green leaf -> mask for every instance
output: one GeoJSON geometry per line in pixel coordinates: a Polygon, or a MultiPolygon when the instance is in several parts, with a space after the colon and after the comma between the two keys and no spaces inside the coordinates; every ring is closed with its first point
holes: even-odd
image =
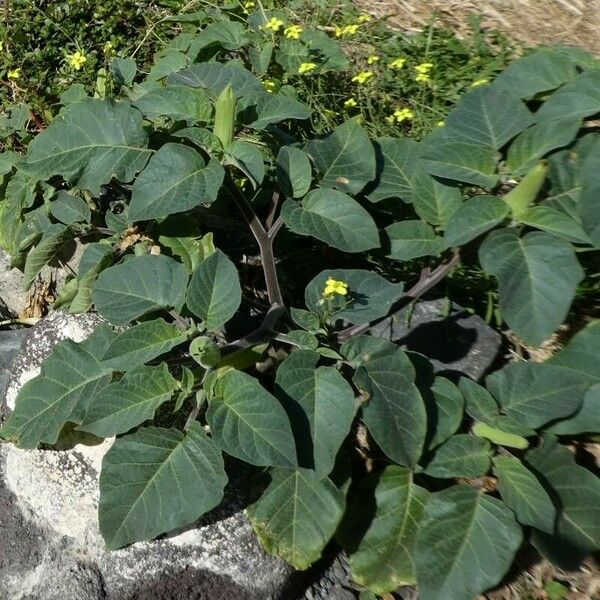
{"type": "Polygon", "coordinates": [[[314,470],[317,477],[323,477],[332,471],[337,452],[350,430],[356,410],[356,403],[352,389],[337,369],[330,367],[316,367],[320,356],[311,350],[296,350],[278,367],[276,378],[279,396],[293,424],[299,456],[300,465],[314,470]]]}
{"type": "Polygon", "coordinates": [[[446,118],[445,133],[461,141],[498,150],[522,131],[534,123],[534,118],[523,102],[515,96],[508,94],[506,90],[492,85],[480,87],[469,92],[462,97],[457,106],[446,118]]]}
{"type": "Polygon", "coordinates": [[[307,154],[301,150],[292,146],[282,146],[278,153],[276,165],[278,182],[282,192],[286,197],[299,198],[303,196],[309,191],[312,181],[312,168],[307,154]]]}
{"type": "Polygon", "coordinates": [[[570,242],[587,244],[591,243],[589,238],[582,228],[581,224],[571,217],[556,209],[545,205],[540,205],[531,207],[519,215],[518,220],[522,223],[540,229],[556,236],[570,242]]]}
{"type": "Polygon", "coordinates": [[[161,235],[159,238],[159,243],[168,248],[172,254],[180,258],[189,274],[192,274],[204,260],[216,250],[213,243],[213,237],[212,233],[207,233],[199,239],[193,236],[187,237],[170,237],[161,235]]]}
{"type": "Polygon", "coordinates": [[[387,256],[392,259],[404,261],[425,256],[438,256],[445,247],[441,238],[436,236],[435,232],[431,226],[419,220],[406,220],[387,226],[385,230],[390,242],[390,250],[387,256]]]}
{"type": "Polygon", "coordinates": [[[436,449],[432,459],[428,462],[424,471],[427,475],[440,478],[471,477],[479,477],[485,475],[490,467],[491,447],[488,441],[470,434],[458,434],[450,437],[436,449]]]}
{"type": "Polygon", "coordinates": [[[137,541],[152,539],[158,535],[184,526],[194,521],[221,501],[227,478],[220,452],[206,435],[199,423],[193,421],[185,434],[177,430],[152,427],[142,428],[131,434],[118,438],[104,457],[100,477],[99,521],[101,532],[109,549],[117,549],[137,541]]]}
{"type": "Polygon", "coordinates": [[[369,213],[357,202],[342,192],[329,189],[315,189],[307,194],[301,204],[291,200],[286,200],[281,211],[281,215],[286,225],[294,232],[301,235],[309,235],[323,241],[328,244],[346,252],[361,252],[379,246],[379,236],[376,225],[369,213]]]}
{"type": "Polygon", "coordinates": [[[98,312],[105,318],[115,325],[124,325],[133,320],[152,312],[166,308],[178,308],[183,305],[188,277],[183,265],[164,255],[146,255],[136,257],[107,269],[100,274],[93,288],[92,298],[98,312]]]}
{"type": "Polygon", "coordinates": [[[507,167],[514,175],[521,175],[525,173],[549,152],[568,145],[574,140],[581,126],[581,120],[577,118],[571,118],[558,121],[550,127],[545,123],[533,125],[527,129],[516,138],[509,148],[507,158],[507,167]]]}
{"type": "Polygon", "coordinates": [[[41,373],[22,387],[17,395],[15,409],[0,431],[0,436],[22,448],[35,448],[40,444],[55,444],[64,425],[68,422],[80,423],[85,413],[87,406],[94,394],[110,382],[112,369],[100,361],[101,357],[109,343],[113,334],[107,324],[99,327],[83,342],[78,344],[69,339],[59,342],[42,364],[41,373]]]}
{"type": "Polygon", "coordinates": [[[256,145],[238,140],[236,140],[226,148],[225,155],[225,164],[231,164],[235,166],[247,176],[255,189],[262,183],[265,175],[265,166],[263,156],[261,152],[256,145]]]}
{"type": "Polygon", "coordinates": [[[110,101],[91,98],[66,106],[44,131],[35,137],[29,146],[26,160],[22,168],[28,173],[40,179],[47,179],[56,175],[62,176],[74,186],[88,190],[95,196],[100,196],[102,187],[114,178],[122,182],[129,182],[145,165],[152,152],[147,148],[148,136],[144,129],[141,114],[125,102],[117,103],[110,101]]]}
{"type": "Polygon", "coordinates": [[[422,452],[426,435],[426,413],[424,404],[418,389],[414,383],[415,375],[414,369],[405,353],[397,349],[393,354],[377,357],[367,362],[355,372],[354,383],[369,396],[369,401],[363,408],[363,420],[375,440],[383,452],[394,461],[412,469],[416,466],[422,452]]]}
{"type": "Polygon", "coordinates": [[[75,429],[91,433],[99,437],[109,438],[127,432],[145,421],[153,418],[157,408],[165,402],[169,400],[178,386],[178,382],[171,376],[165,363],[155,367],[140,366],[125,374],[122,379],[105,387],[91,399],[82,423],[75,429]]]}
{"type": "Polygon", "coordinates": [[[600,477],[583,467],[576,464],[572,453],[565,447],[560,445],[554,437],[544,438],[541,445],[529,451],[525,458],[527,463],[548,482],[558,497],[560,508],[555,533],[559,539],[585,552],[595,552],[600,546],[600,477]]]}
{"type": "Polygon", "coordinates": [[[339,126],[328,136],[321,140],[314,140],[307,143],[305,150],[312,159],[316,169],[321,175],[320,185],[324,187],[332,187],[351,194],[358,194],[367,184],[375,179],[376,173],[376,160],[374,147],[365,131],[358,123],[356,119],[351,119],[339,126]]]}
{"type": "Polygon", "coordinates": [[[212,203],[216,199],[224,177],[224,171],[219,162],[212,158],[207,165],[199,153],[193,149],[180,144],[168,143],[160,148],[134,183],[128,212],[130,222],[162,218],[174,213],[183,212],[200,205],[212,203]]]}
{"type": "Polygon", "coordinates": [[[305,300],[307,308],[318,315],[331,315],[338,319],[344,319],[353,324],[360,324],[369,322],[387,314],[395,302],[402,297],[404,287],[402,283],[393,284],[374,272],[358,269],[334,269],[327,271],[323,271],[310,282],[305,291],[305,300]],[[323,295],[326,279],[331,278],[348,283],[349,289],[348,294],[337,305],[337,299],[329,300],[324,300],[323,295]]]}
{"type": "Polygon", "coordinates": [[[363,481],[347,511],[347,516],[342,523],[339,534],[344,548],[349,557],[349,561],[354,581],[380,595],[395,591],[401,586],[414,585],[416,581],[414,562],[414,550],[418,529],[430,492],[413,483],[411,472],[404,468],[396,466],[387,466],[381,474],[371,475],[363,481]],[[365,524],[365,516],[374,510],[373,519],[365,524]]]}
{"type": "Polygon", "coordinates": [[[264,389],[256,379],[240,371],[230,370],[219,374],[212,387],[207,414],[207,418],[214,439],[219,446],[230,455],[257,466],[277,466],[287,468],[297,468],[296,450],[290,424],[284,409],[277,399],[264,389]]]}
{"type": "Polygon", "coordinates": [[[598,195],[600,192],[600,160],[599,156],[600,146],[600,138],[597,137],[590,154],[584,161],[581,170],[580,178],[581,180],[581,187],[579,209],[579,213],[584,231],[588,234],[595,247],[600,248],[600,210],[598,210],[598,195]]]}
{"type": "Polygon", "coordinates": [[[307,331],[300,329],[288,331],[286,334],[279,334],[278,339],[286,342],[301,348],[315,350],[319,347],[319,340],[315,335],[307,331]]]}
{"type": "Polygon", "coordinates": [[[262,76],[266,75],[273,55],[274,44],[271,42],[262,42],[262,41],[256,45],[248,47],[248,59],[254,72],[259,75],[262,76]]]}
{"type": "Polygon", "coordinates": [[[581,380],[578,375],[547,363],[511,363],[487,377],[486,384],[489,390],[498,401],[503,413],[527,427],[538,428],[553,420],[571,415],[580,408],[582,401],[581,380]]]}
{"type": "Polygon", "coordinates": [[[231,319],[239,307],[242,295],[237,269],[227,256],[218,249],[201,263],[192,276],[187,290],[186,303],[189,309],[197,316],[203,319],[203,326],[209,329],[217,329],[231,319]]]}
{"type": "Polygon", "coordinates": [[[309,311],[292,307],[290,310],[291,317],[295,324],[310,332],[317,332],[320,327],[320,322],[318,316],[309,311]]]}
{"type": "Polygon", "coordinates": [[[568,118],[578,119],[592,116],[600,112],[600,71],[593,69],[582,73],[576,78],[562,86],[549,97],[535,114],[537,122],[542,123],[554,122],[568,118]]]}
{"type": "Polygon", "coordinates": [[[238,117],[243,125],[252,129],[263,130],[269,125],[290,119],[303,120],[310,118],[310,109],[304,104],[293,98],[280,94],[274,94],[261,91],[263,92],[254,92],[243,96],[238,104],[238,117]]]}
{"type": "Polygon", "coordinates": [[[343,514],[345,503],[344,494],[327,478],[321,479],[312,471],[304,469],[291,470],[285,469],[273,469],[271,473],[271,482],[257,502],[248,507],[248,515],[261,543],[266,551],[282,558],[298,569],[306,569],[313,563],[319,559],[324,548],[333,536],[343,514]]]}
{"type": "Polygon", "coordinates": [[[501,229],[491,233],[479,248],[480,263],[484,270],[498,279],[501,312],[508,325],[529,344],[540,344],[560,326],[567,314],[579,283],[583,278],[583,273],[571,245],[548,234],[540,232],[529,233],[520,238],[516,229],[501,229]]]}
{"type": "Polygon", "coordinates": [[[465,402],[461,391],[449,380],[438,375],[431,386],[431,396],[423,395],[426,404],[428,427],[430,429],[428,447],[433,449],[457,431],[463,419],[465,402]]]}
{"type": "Polygon", "coordinates": [[[137,69],[136,61],[132,58],[128,58],[114,57],[109,66],[109,70],[118,86],[130,86],[133,82],[137,69]]]}
{"type": "Polygon", "coordinates": [[[515,520],[512,511],[501,502],[472,487],[456,485],[432,495],[426,507],[417,538],[415,559],[418,587],[423,598],[429,600],[471,600],[478,594],[496,585],[508,570],[523,539],[522,530],[515,520]]]}
{"type": "Polygon", "coordinates": [[[56,224],[51,226],[34,249],[29,252],[25,263],[24,272],[23,287],[26,291],[31,286],[43,267],[55,259],[67,246],[73,242],[73,234],[70,229],[63,225],[56,224]]]}
{"type": "Polygon", "coordinates": [[[448,246],[457,246],[465,244],[497,225],[507,218],[509,213],[509,207],[503,200],[494,196],[483,195],[472,197],[459,207],[449,219],[444,236],[444,240],[448,246]]]}
{"type": "Polygon", "coordinates": [[[446,179],[469,183],[484,188],[492,188],[499,181],[496,173],[497,161],[497,153],[493,148],[452,140],[441,140],[440,142],[427,148],[422,155],[426,170],[432,175],[446,179]]]}
{"type": "Polygon", "coordinates": [[[259,79],[246,69],[235,64],[222,64],[215,61],[197,64],[170,75],[167,80],[168,84],[189,86],[210,89],[216,97],[230,84],[237,98],[246,94],[257,91],[265,91],[259,79]]]}
{"type": "Polygon", "coordinates": [[[223,150],[222,145],[218,137],[212,132],[207,129],[198,127],[188,127],[172,133],[171,135],[175,137],[187,139],[205,151],[209,154],[220,154],[223,150]]]}
{"type": "Polygon", "coordinates": [[[158,319],[137,324],[118,334],[108,347],[102,358],[104,364],[116,370],[126,371],[156,358],[168,352],[176,346],[186,341],[187,337],[186,333],[161,319],[158,319]]]}
{"type": "Polygon", "coordinates": [[[146,116],[152,119],[158,117],[167,116],[174,120],[185,120],[190,124],[198,122],[207,122],[211,119],[212,107],[208,94],[202,90],[180,85],[168,85],[168,86],[152,89],[135,100],[132,104],[146,116]]]}
{"type": "Polygon", "coordinates": [[[406,138],[399,139],[384,137],[377,139],[373,142],[377,158],[377,180],[367,189],[367,196],[370,201],[377,202],[389,198],[399,198],[407,202],[412,201],[414,173],[418,163],[418,158],[421,148],[417,141],[406,138]]]}
{"type": "MultiPolygon", "coordinates": [[[[180,51],[168,50],[158,54],[158,59],[156,59],[152,67],[145,80],[145,89],[151,89],[155,87],[157,82],[189,65],[190,61],[188,57],[180,51]]],[[[176,80],[174,81],[167,79],[168,83],[179,84],[186,84],[176,80]]],[[[134,92],[139,91],[139,88],[144,89],[142,86],[134,86],[134,92]]]]}
{"type": "Polygon", "coordinates": [[[535,475],[519,460],[515,458],[497,456],[493,459],[494,471],[498,478],[498,488],[503,501],[514,511],[520,523],[531,526],[548,533],[553,533],[556,516],[556,510],[550,497],[535,475]]]}
{"type": "Polygon", "coordinates": [[[57,195],[50,204],[50,209],[53,216],[66,225],[70,225],[74,223],[81,222],[89,223],[91,216],[91,211],[84,199],[78,196],[70,194],[64,190],[60,190],[57,195]]]}
{"type": "Polygon", "coordinates": [[[593,385],[585,394],[581,407],[575,414],[568,418],[560,420],[546,428],[546,430],[557,435],[576,435],[584,433],[589,433],[600,434],[600,385],[593,385]]]}
{"type": "Polygon", "coordinates": [[[416,212],[422,219],[433,225],[445,227],[453,214],[462,205],[462,196],[459,188],[442,184],[422,169],[419,169],[413,183],[412,201],[416,212]]]}
{"type": "Polygon", "coordinates": [[[193,56],[198,54],[201,50],[210,46],[217,45],[227,50],[235,50],[248,43],[248,39],[245,34],[247,30],[245,24],[234,21],[225,20],[212,23],[202,28],[199,33],[194,36],[188,52],[193,56]]]}
{"type": "Polygon", "coordinates": [[[78,284],[77,291],[69,306],[69,312],[73,314],[88,312],[92,306],[92,292],[93,286],[100,273],[114,261],[114,255],[111,247],[107,245],[98,243],[92,243],[86,247],[80,261],[78,276],[78,284]]]}

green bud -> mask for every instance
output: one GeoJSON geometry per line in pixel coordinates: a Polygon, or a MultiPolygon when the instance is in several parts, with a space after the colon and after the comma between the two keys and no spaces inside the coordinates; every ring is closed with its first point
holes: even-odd
{"type": "Polygon", "coordinates": [[[218,97],[215,103],[215,120],[213,132],[215,136],[219,139],[223,147],[226,148],[231,144],[233,140],[235,121],[236,103],[236,99],[231,85],[227,85],[218,97]]]}
{"type": "Polygon", "coordinates": [[[528,448],[529,444],[528,440],[521,436],[515,434],[511,434],[483,423],[479,422],[474,425],[473,432],[476,436],[484,438],[496,444],[513,448],[524,449],[528,448]]]}
{"type": "Polygon", "coordinates": [[[523,178],[516,187],[507,194],[503,198],[510,208],[512,212],[513,217],[518,220],[535,201],[545,181],[548,169],[546,162],[540,162],[531,169],[523,178]]]}

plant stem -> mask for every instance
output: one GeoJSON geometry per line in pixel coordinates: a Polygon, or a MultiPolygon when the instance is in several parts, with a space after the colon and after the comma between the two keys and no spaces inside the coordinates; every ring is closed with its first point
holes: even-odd
{"type": "Polygon", "coordinates": [[[232,342],[220,350],[223,356],[239,350],[246,348],[264,341],[273,337],[274,328],[280,318],[286,313],[284,305],[273,304],[267,312],[261,324],[258,328],[241,338],[232,342]]]}
{"type": "Polygon", "coordinates": [[[440,264],[431,272],[428,267],[422,270],[419,281],[402,296],[397,302],[393,304],[386,316],[371,322],[347,328],[338,333],[337,337],[337,341],[341,343],[355,336],[366,332],[376,325],[386,321],[390,321],[396,312],[434,287],[460,262],[460,255],[459,248],[453,248],[451,258],[440,264]]]}
{"type": "Polygon", "coordinates": [[[34,325],[42,319],[34,317],[29,318],[21,318],[9,319],[0,321],[0,326],[3,326],[17,324],[30,325],[34,325]]]}

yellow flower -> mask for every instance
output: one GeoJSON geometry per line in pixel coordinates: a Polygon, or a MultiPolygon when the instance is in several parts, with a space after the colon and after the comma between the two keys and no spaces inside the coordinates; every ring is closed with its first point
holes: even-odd
{"type": "Polygon", "coordinates": [[[250,9],[255,7],[255,2],[250,0],[251,1],[248,1],[244,2],[243,7],[243,12],[244,14],[248,14],[250,9]]]}
{"type": "Polygon", "coordinates": [[[302,32],[303,32],[303,28],[297,25],[291,25],[284,30],[284,34],[286,38],[293,39],[299,39],[302,32]]]}
{"type": "Polygon", "coordinates": [[[396,69],[401,69],[404,65],[406,61],[406,59],[404,58],[398,58],[394,60],[389,64],[389,68],[396,69]]]}
{"type": "Polygon", "coordinates": [[[4,47],[4,43],[1,39],[0,41],[0,51],[3,51],[4,47]]]}
{"type": "Polygon", "coordinates": [[[278,83],[276,80],[272,79],[267,79],[262,82],[263,86],[268,93],[272,93],[276,92],[278,87],[278,83]]]}
{"type": "Polygon", "coordinates": [[[68,64],[76,70],[80,70],[87,61],[87,57],[83,53],[78,50],[74,53],[68,56],[67,55],[68,64]]]}
{"type": "Polygon", "coordinates": [[[393,118],[396,122],[400,123],[406,120],[410,120],[414,118],[414,114],[412,110],[408,108],[403,108],[399,109],[396,109],[393,114],[393,118]]]}
{"type": "Polygon", "coordinates": [[[298,69],[298,74],[304,74],[309,73],[316,69],[317,68],[317,64],[308,62],[308,63],[301,63],[298,69]]]}
{"type": "Polygon", "coordinates": [[[343,296],[347,295],[349,286],[346,282],[342,281],[336,280],[330,277],[326,281],[324,290],[322,295],[326,298],[330,298],[337,294],[343,296]]]}
{"type": "Polygon", "coordinates": [[[352,82],[354,82],[360,84],[364,84],[374,76],[374,73],[371,71],[364,71],[360,72],[352,78],[352,82]]]}
{"type": "Polygon", "coordinates": [[[428,74],[430,70],[434,67],[432,63],[422,63],[414,67],[418,74],[428,74]]]}
{"type": "Polygon", "coordinates": [[[473,82],[470,87],[475,88],[486,84],[489,83],[489,79],[485,78],[481,78],[473,82]]]}
{"type": "Polygon", "coordinates": [[[284,22],[280,19],[276,17],[272,17],[264,26],[265,28],[273,31],[276,32],[284,25],[284,22]]]}
{"type": "Polygon", "coordinates": [[[351,36],[356,34],[359,28],[359,24],[350,24],[343,27],[336,27],[335,33],[336,37],[342,37],[351,36]]]}
{"type": "Polygon", "coordinates": [[[356,107],[358,103],[357,102],[354,98],[348,98],[343,104],[344,107],[347,108],[351,108],[356,107]]]}
{"type": "Polygon", "coordinates": [[[21,75],[22,71],[21,68],[14,68],[16,69],[9,70],[7,74],[8,79],[14,80],[18,79],[21,75]]]}
{"type": "Polygon", "coordinates": [[[425,83],[431,81],[429,74],[425,73],[418,73],[415,77],[415,81],[417,82],[421,82],[425,83]]]}
{"type": "Polygon", "coordinates": [[[357,22],[361,24],[364,23],[370,22],[371,20],[371,16],[366,14],[358,17],[357,22]]]}
{"type": "Polygon", "coordinates": [[[370,66],[371,65],[379,61],[380,59],[381,58],[377,55],[371,55],[367,58],[367,62],[370,66]]]}
{"type": "Polygon", "coordinates": [[[438,121],[436,125],[438,126],[436,127],[444,127],[445,125],[445,120],[442,120],[438,121]]]}
{"type": "Polygon", "coordinates": [[[104,53],[107,55],[111,55],[115,53],[115,49],[114,45],[111,41],[107,41],[109,42],[106,42],[103,48],[104,53]]]}

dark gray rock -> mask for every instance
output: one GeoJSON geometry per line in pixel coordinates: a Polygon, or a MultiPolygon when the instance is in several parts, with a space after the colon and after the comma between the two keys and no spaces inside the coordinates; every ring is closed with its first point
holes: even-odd
{"type": "Polygon", "coordinates": [[[406,349],[423,354],[431,360],[435,373],[463,374],[477,380],[481,379],[498,358],[502,342],[500,334],[487,325],[479,316],[472,314],[454,303],[449,306],[445,299],[416,302],[415,307],[407,306],[390,318],[385,320],[372,329],[372,334],[397,343],[406,349]]]}
{"type": "Polygon", "coordinates": [[[9,378],[9,371],[13,361],[26,335],[26,330],[21,329],[11,330],[0,331],[0,399],[4,398],[9,378]]]}

